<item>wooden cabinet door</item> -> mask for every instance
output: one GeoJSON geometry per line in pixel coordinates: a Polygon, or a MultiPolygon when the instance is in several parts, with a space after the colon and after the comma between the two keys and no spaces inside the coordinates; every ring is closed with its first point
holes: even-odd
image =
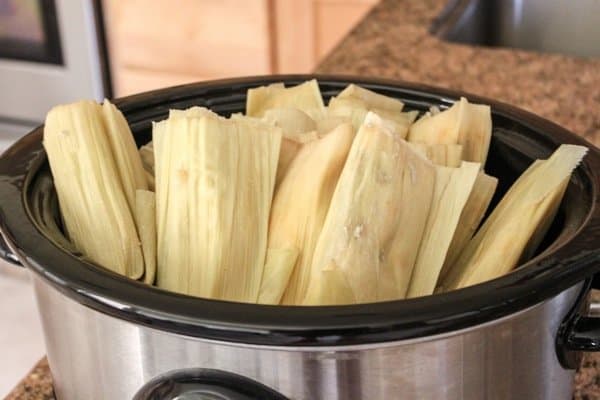
{"type": "Polygon", "coordinates": [[[103,0],[114,92],[117,96],[190,82],[227,77],[276,73],[306,73],[314,70],[319,60],[331,50],[368,11],[378,0],[128,0],[103,0]]]}
{"type": "Polygon", "coordinates": [[[274,11],[276,42],[275,40],[276,54],[276,68],[279,73],[306,73],[314,70],[319,61],[334,48],[337,44],[368,12],[379,0],[274,0],[274,11]]]}
{"type": "Polygon", "coordinates": [[[254,74],[272,73],[271,39],[268,0],[103,0],[115,93],[121,95],[159,87],[206,79],[254,74]]]}

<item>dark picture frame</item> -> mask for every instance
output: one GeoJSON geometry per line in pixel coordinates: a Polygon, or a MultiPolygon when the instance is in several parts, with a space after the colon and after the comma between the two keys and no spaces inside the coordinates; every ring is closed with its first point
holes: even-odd
{"type": "Polygon", "coordinates": [[[42,21],[41,19],[44,39],[42,43],[36,43],[26,40],[7,38],[0,38],[0,58],[19,60],[59,65],[64,65],[56,8],[55,0],[38,0],[42,21]]]}

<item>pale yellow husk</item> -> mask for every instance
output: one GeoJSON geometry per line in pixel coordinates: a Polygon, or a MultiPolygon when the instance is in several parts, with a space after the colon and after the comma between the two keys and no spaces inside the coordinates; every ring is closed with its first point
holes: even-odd
{"type": "Polygon", "coordinates": [[[157,222],[157,285],[168,290],[199,296],[246,302],[257,302],[265,261],[268,221],[281,138],[281,129],[242,118],[227,120],[210,113],[196,117],[174,117],[154,125],[153,137],[155,153],[157,222]]]}
{"type": "Polygon", "coordinates": [[[427,115],[415,122],[410,128],[407,139],[411,142],[430,144],[459,144],[463,146],[462,160],[477,162],[484,166],[486,161],[490,143],[492,127],[490,106],[470,103],[464,98],[461,99],[448,109],[438,113],[427,115]]]}
{"type": "Polygon", "coordinates": [[[267,123],[281,128],[284,138],[288,135],[296,135],[308,132],[315,131],[317,126],[314,120],[303,111],[295,108],[275,108],[273,109],[269,109],[265,111],[262,120],[267,123]]]}
{"type": "Polygon", "coordinates": [[[352,123],[352,119],[350,117],[342,116],[330,115],[326,115],[325,117],[317,121],[316,122],[316,130],[319,135],[324,135],[332,131],[337,127],[342,124],[347,123],[352,123]]]}
{"type": "Polygon", "coordinates": [[[304,298],[310,277],[312,258],[318,237],[321,231],[331,198],[354,137],[353,128],[348,124],[343,124],[327,135],[320,139],[309,143],[304,146],[292,163],[288,172],[276,193],[272,204],[268,246],[269,249],[295,248],[299,250],[298,258],[293,265],[281,265],[280,269],[290,268],[291,278],[284,286],[285,292],[282,302],[286,304],[300,304],[304,298]]]}
{"type": "Polygon", "coordinates": [[[457,226],[446,256],[439,280],[443,279],[451,266],[455,263],[458,257],[468,242],[473,236],[477,228],[480,224],[487,210],[495,192],[498,182],[497,178],[484,174],[486,173],[480,172],[476,179],[472,190],[459,218],[459,222],[457,226]]]}
{"type": "Polygon", "coordinates": [[[408,132],[408,127],[412,124],[418,113],[417,111],[405,112],[401,112],[397,110],[393,110],[380,108],[374,106],[361,99],[352,97],[342,97],[338,96],[330,99],[327,110],[328,116],[341,117],[349,118],[355,129],[358,129],[363,123],[368,112],[373,112],[383,119],[394,125],[394,129],[400,133],[402,138],[405,138],[408,132]]]}
{"type": "Polygon", "coordinates": [[[137,189],[146,190],[148,185],[139,153],[129,126],[122,113],[111,103],[105,99],[102,108],[103,117],[105,124],[105,129],[120,178],[123,189],[127,199],[130,210],[134,213],[135,205],[135,193],[137,189]]]}
{"type": "Polygon", "coordinates": [[[263,304],[279,304],[284,291],[288,283],[299,253],[298,248],[293,248],[275,249],[267,249],[266,259],[258,299],[258,303],[263,304]]]}
{"type": "Polygon", "coordinates": [[[136,190],[136,196],[135,219],[141,243],[144,258],[145,268],[145,273],[143,279],[144,282],[151,285],[154,284],[156,273],[156,217],[155,194],[147,190],[136,190]]]}
{"type": "Polygon", "coordinates": [[[387,96],[378,93],[354,84],[350,84],[338,94],[337,99],[350,98],[360,100],[368,109],[376,109],[400,112],[403,110],[404,105],[400,100],[387,96]]]}
{"type": "Polygon", "coordinates": [[[433,293],[448,250],[455,232],[459,223],[459,219],[475,183],[480,167],[478,163],[463,162],[460,168],[453,168],[440,166],[436,167],[436,180],[432,202],[423,237],[419,246],[419,250],[408,291],[406,297],[415,297],[428,295],[433,293]]]}
{"type": "MultiPolygon", "coordinates": [[[[128,140],[120,137],[123,131],[108,133],[105,127],[113,125],[105,123],[103,109],[100,105],[92,101],[82,101],[55,107],[48,114],[46,118],[43,143],[47,153],[68,237],[83,255],[99,265],[134,279],[140,278],[144,273],[144,262],[141,247],[134,220],[122,181],[137,182],[137,178],[132,177],[132,181],[121,177],[111,143],[117,146],[126,145],[128,140]]],[[[121,163],[133,154],[126,149],[119,149],[121,163]]]]}
{"type": "Polygon", "coordinates": [[[544,221],[553,218],[571,173],[577,166],[586,153],[588,148],[572,145],[561,145],[548,160],[536,162],[516,181],[458,258],[455,265],[451,266],[447,276],[442,285],[447,290],[457,289],[493,279],[507,273],[516,266],[533,238],[540,238],[545,232],[541,228],[547,229],[549,224],[544,221]]]}
{"type": "Polygon", "coordinates": [[[451,167],[459,167],[462,162],[462,145],[456,144],[435,144],[411,143],[411,146],[421,153],[433,163],[437,165],[451,167]]]}
{"type": "Polygon", "coordinates": [[[318,239],[313,258],[308,293],[303,302],[310,305],[337,304],[348,299],[361,303],[403,298],[406,292],[429,211],[435,179],[435,166],[415,151],[397,135],[385,128],[380,118],[373,114],[369,114],[357,134],[335,189],[322,231],[318,239]],[[331,279],[343,286],[344,295],[333,294],[321,289],[324,279],[331,279]]]}
{"type": "Polygon", "coordinates": [[[267,110],[278,108],[295,108],[304,112],[315,120],[322,118],[324,114],[325,108],[317,81],[314,79],[295,86],[286,88],[281,84],[273,84],[247,90],[246,115],[252,117],[262,117],[267,110]]]}
{"type": "Polygon", "coordinates": [[[288,134],[287,137],[282,137],[281,145],[277,169],[275,188],[277,189],[286,175],[291,164],[303,146],[308,143],[317,139],[319,136],[315,130],[311,132],[309,132],[298,134],[288,134]]]}

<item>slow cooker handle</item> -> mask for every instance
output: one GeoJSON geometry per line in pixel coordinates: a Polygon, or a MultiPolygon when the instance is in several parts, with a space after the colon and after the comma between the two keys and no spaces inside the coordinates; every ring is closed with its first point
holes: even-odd
{"type": "Polygon", "coordinates": [[[3,235],[1,233],[0,236],[0,259],[1,259],[13,265],[22,267],[23,266],[16,255],[11,251],[5,240],[3,235]]]}
{"type": "Polygon", "coordinates": [[[588,301],[589,289],[600,289],[600,272],[587,282],[572,310],[568,315],[559,330],[557,338],[557,352],[560,362],[567,368],[577,368],[580,364],[582,352],[596,352],[600,351],[600,318],[597,314],[593,315],[589,315],[589,310],[599,308],[597,304],[593,302],[589,305],[588,301]]]}
{"type": "Polygon", "coordinates": [[[192,400],[196,399],[215,400],[289,400],[285,396],[262,384],[251,379],[230,372],[214,369],[197,368],[193,369],[183,369],[171,371],[156,377],[148,382],[134,395],[133,400],[192,400]]]}

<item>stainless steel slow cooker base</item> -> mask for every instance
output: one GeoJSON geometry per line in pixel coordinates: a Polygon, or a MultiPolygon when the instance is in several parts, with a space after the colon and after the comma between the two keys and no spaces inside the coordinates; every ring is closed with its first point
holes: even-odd
{"type": "Polygon", "coordinates": [[[129,400],[147,381],[161,374],[187,368],[207,368],[236,373],[258,381],[293,399],[301,400],[418,399],[456,400],[511,399],[546,400],[567,399],[571,397],[574,371],[562,368],[556,355],[555,340],[559,326],[576,301],[583,284],[578,284],[549,300],[496,321],[455,332],[425,338],[359,346],[321,347],[274,347],[223,343],[179,335],[138,325],[106,315],[75,302],[32,274],[45,335],[49,362],[53,375],[57,400],[129,400]]]}

